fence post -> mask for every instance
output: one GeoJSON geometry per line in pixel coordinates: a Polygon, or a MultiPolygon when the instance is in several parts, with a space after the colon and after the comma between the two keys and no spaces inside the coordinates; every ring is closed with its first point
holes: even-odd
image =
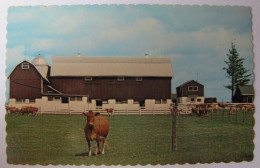
{"type": "Polygon", "coordinates": [[[245,110],[243,110],[243,124],[245,120],[245,110]]]}
{"type": "Polygon", "coordinates": [[[172,151],[177,151],[177,123],[176,116],[177,106],[175,105],[172,112],[173,117],[172,120],[172,151]]]}
{"type": "Polygon", "coordinates": [[[237,108],[236,110],[236,124],[237,122],[237,108]]]}

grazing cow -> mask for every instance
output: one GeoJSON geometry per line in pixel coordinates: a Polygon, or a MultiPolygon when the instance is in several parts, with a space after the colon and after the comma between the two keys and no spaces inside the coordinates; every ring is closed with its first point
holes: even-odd
{"type": "Polygon", "coordinates": [[[23,114],[27,113],[28,114],[36,114],[38,112],[38,108],[36,107],[27,106],[23,106],[21,109],[21,113],[23,114]]]}
{"type": "Polygon", "coordinates": [[[114,109],[112,108],[107,108],[105,109],[107,112],[108,116],[113,115],[113,113],[114,109]]]}
{"type": "Polygon", "coordinates": [[[89,156],[91,156],[92,155],[90,145],[90,141],[95,140],[96,142],[96,154],[97,156],[100,152],[100,143],[103,138],[102,150],[102,154],[104,154],[106,139],[107,136],[109,132],[109,123],[108,118],[100,115],[99,113],[95,115],[95,113],[94,113],[90,110],[89,112],[85,113],[82,114],[87,117],[87,121],[84,128],[85,135],[88,145],[89,152],[89,156]]]}
{"type": "Polygon", "coordinates": [[[210,109],[208,108],[208,104],[204,103],[202,104],[197,104],[196,107],[197,110],[193,109],[195,113],[196,112],[199,116],[203,115],[204,116],[208,116],[210,112],[210,109]]]}
{"type": "Polygon", "coordinates": [[[199,116],[200,115],[199,110],[199,108],[193,107],[192,108],[192,113],[194,113],[198,115],[199,116]]]}
{"type": "Polygon", "coordinates": [[[236,107],[232,106],[232,108],[231,106],[228,114],[230,115],[235,114],[236,110],[237,110],[236,107]]]}
{"type": "Polygon", "coordinates": [[[15,107],[6,107],[7,113],[10,113],[8,112],[13,113],[20,113],[20,109],[15,107]]]}
{"type": "Polygon", "coordinates": [[[242,110],[244,107],[244,105],[242,104],[238,104],[237,103],[236,108],[242,110]]]}
{"type": "Polygon", "coordinates": [[[214,103],[210,103],[209,106],[210,111],[213,112],[214,110],[218,110],[219,107],[215,104],[214,103]]]}
{"type": "Polygon", "coordinates": [[[224,108],[228,106],[226,103],[220,102],[222,103],[218,103],[218,106],[222,108],[224,108]]]}
{"type": "Polygon", "coordinates": [[[245,105],[244,107],[246,111],[249,111],[255,108],[254,105],[255,104],[251,104],[249,105],[245,105]]]}

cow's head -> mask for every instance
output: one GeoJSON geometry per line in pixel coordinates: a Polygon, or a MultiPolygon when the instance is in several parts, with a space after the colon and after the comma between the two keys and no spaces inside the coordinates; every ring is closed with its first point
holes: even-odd
{"type": "Polygon", "coordinates": [[[94,124],[95,115],[94,114],[91,109],[90,111],[85,114],[85,115],[87,118],[87,122],[89,126],[93,126],[94,124]]]}

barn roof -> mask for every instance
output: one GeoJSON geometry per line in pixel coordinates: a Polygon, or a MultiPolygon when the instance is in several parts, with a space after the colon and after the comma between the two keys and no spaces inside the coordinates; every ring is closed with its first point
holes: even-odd
{"type": "Polygon", "coordinates": [[[173,75],[171,61],[169,58],[161,57],[155,58],[148,57],[150,58],[144,57],[97,57],[75,56],[56,56],[52,58],[51,76],[129,76],[152,77],[172,77],[173,75]]]}
{"type": "Polygon", "coordinates": [[[244,95],[254,95],[254,90],[253,85],[245,85],[243,86],[238,86],[240,91],[241,91],[241,94],[244,95]]]}
{"type": "Polygon", "coordinates": [[[184,83],[178,86],[178,87],[182,87],[192,82],[194,83],[194,82],[198,84],[204,86],[198,82],[194,80],[190,80],[188,81],[187,81],[184,83]]]}

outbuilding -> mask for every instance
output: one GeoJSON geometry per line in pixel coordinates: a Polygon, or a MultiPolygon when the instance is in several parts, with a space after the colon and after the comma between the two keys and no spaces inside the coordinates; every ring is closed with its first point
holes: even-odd
{"type": "Polygon", "coordinates": [[[254,99],[254,90],[253,85],[246,85],[242,86],[237,86],[235,91],[234,94],[233,101],[236,103],[253,103],[254,99]]]}
{"type": "Polygon", "coordinates": [[[201,84],[196,81],[192,80],[191,80],[182,84],[176,88],[177,98],[178,103],[203,103],[205,98],[204,97],[204,85],[201,84]]]}

